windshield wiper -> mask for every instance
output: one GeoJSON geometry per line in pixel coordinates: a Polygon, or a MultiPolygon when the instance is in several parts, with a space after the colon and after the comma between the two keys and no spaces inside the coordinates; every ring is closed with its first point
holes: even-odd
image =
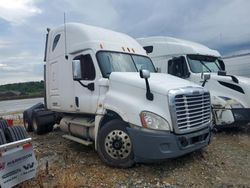
{"type": "Polygon", "coordinates": [[[206,69],[210,72],[212,72],[210,68],[209,70],[209,68],[204,62],[200,60],[201,64],[206,68],[208,68],[206,69]]]}

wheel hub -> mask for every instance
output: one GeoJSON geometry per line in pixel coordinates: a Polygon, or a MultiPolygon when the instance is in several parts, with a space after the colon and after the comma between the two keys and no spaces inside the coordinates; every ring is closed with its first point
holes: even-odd
{"type": "Polygon", "coordinates": [[[120,150],[122,148],[123,144],[120,140],[114,140],[113,144],[113,148],[117,150],[120,150]]]}
{"type": "Polygon", "coordinates": [[[113,130],[106,136],[105,141],[105,148],[106,152],[111,158],[116,159],[123,159],[129,156],[130,152],[131,154],[132,144],[129,136],[126,132],[119,130],[113,130]]]}

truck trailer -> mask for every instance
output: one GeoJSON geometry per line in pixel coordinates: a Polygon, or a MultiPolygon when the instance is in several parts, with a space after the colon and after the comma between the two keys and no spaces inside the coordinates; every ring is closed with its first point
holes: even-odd
{"type": "Polygon", "coordinates": [[[238,54],[228,56],[224,56],[223,59],[224,62],[227,68],[227,72],[230,74],[236,75],[238,76],[242,76],[250,78],[250,52],[246,53],[238,54]]]}
{"type": "Polygon", "coordinates": [[[32,142],[32,137],[31,139],[23,126],[17,125],[13,126],[6,120],[0,117],[0,188],[6,188],[13,187],[18,184],[25,181],[30,179],[36,176],[37,163],[33,149],[32,142]]]}
{"type": "Polygon", "coordinates": [[[221,128],[248,124],[250,121],[250,79],[245,77],[236,76],[226,73],[225,66],[220,54],[218,51],[211,49],[201,44],[171,37],[150,37],[146,38],[140,38],[137,40],[144,48],[148,53],[156,67],[163,72],[192,82],[203,86],[210,91],[213,114],[213,120],[217,128],[221,128]]]}
{"type": "Polygon", "coordinates": [[[101,159],[109,165],[117,167],[130,167],[136,162],[151,162],[180,156],[200,149],[208,145],[210,141],[212,125],[211,120],[211,113],[210,94],[208,90],[198,85],[171,75],[157,73],[153,63],[144,50],[136,40],[124,34],[101,28],[77,23],[68,23],[53,29],[48,29],[45,51],[45,86],[46,90],[45,105],[39,104],[25,111],[26,128],[30,131],[35,131],[38,135],[52,130],[55,123],[59,124],[62,131],[67,133],[62,137],[86,145],[94,145],[101,159]]]}

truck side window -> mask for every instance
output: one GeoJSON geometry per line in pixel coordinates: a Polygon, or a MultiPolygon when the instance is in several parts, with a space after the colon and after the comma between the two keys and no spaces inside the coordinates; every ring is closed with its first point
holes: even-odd
{"type": "Polygon", "coordinates": [[[59,34],[57,34],[54,39],[52,49],[53,52],[54,50],[55,49],[57,45],[61,35],[59,34]]]}
{"type": "Polygon", "coordinates": [[[73,76],[74,80],[94,80],[96,75],[95,74],[95,69],[92,58],[91,57],[88,53],[87,55],[82,55],[78,56],[73,59],[73,76]]]}
{"type": "Polygon", "coordinates": [[[187,65],[185,61],[184,57],[179,57],[177,58],[173,58],[173,59],[168,61],[168,73],[172,75],[177,76],[181,78],[185,78],[189,77],[190,74],[188,70],[187,65]]]}

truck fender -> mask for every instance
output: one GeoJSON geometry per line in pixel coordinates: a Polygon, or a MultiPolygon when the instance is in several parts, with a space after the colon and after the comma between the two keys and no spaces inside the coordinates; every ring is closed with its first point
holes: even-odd
{"type": "Polygon", "coordinates": [[[107,114],[109,112],[113,112],[119,116],[119,118],[126,122],[128,122],[128,120],[125,114],[122,113],[114,107],[113,109],[105,109],[105,111],[104,115],[99,115],[95,116],[95,128],[94,132],[95,138],[95,150],[97,150],[97,145],[98,133],[102,124],[103,117],[104,118],[107,114]]]}
{"type": "Polygon", "coordinates": [[[119,115],[122,119],[123,121],[128,122],[128,118],[127,118],[126,114],[119,110],[117,107],[109,105],[105,105],[104,108],[105,106],[105,112],[110,111],[112,111],[119,115]]]}

